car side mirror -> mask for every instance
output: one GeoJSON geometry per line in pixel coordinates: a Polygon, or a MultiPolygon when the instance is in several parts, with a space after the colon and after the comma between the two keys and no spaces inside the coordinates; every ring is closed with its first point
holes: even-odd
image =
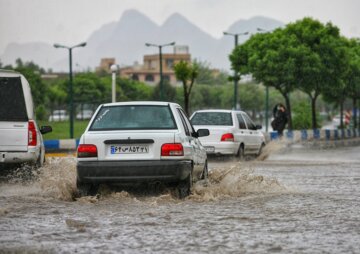
{"type": "Polygon", "coordinates": [[[52,132],[52,127],[50,126],[41,126],[40,131],[41,134],[45,134],[51,132],[52,132]]]}
{"type": "Polygon", "coordinates": [[[259,129],[262,129],[262,125],[257,124],[256,127],[257,131],[259,129]]]}
{"type": "Polygon", "coordinates": [[[210,134],[209,130],[207,129],[198,129],[197,132],[197,136],[200,137],[209,136],[210,134]]]}

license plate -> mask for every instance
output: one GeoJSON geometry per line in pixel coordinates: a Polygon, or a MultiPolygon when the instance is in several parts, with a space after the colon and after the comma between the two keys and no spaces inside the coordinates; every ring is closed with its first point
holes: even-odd
{"type": "Polygon", "coordinates": [[[206,152],[209,153],[214,153],[215,151],[215,147],[211,146],[206,146],[205,149],[206,152]]]}
{"type": "Polygon", "coordinates": [[[149,147],[146,145],[112,145],[111,147],[110,145],[110,150],[111,154],[137,154],[148,153],[149,151],[149,147]]]}

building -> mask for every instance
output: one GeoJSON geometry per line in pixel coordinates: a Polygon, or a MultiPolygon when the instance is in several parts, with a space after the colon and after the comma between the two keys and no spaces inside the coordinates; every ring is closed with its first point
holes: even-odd
{"type": "MultiPolygon", "coordinates": [[[[132,79],[146,83],[150,85],[157,85],[160,81],[160,58],[159,54],[154,54],[152,55],[145,55],[143,59],[144,64],[142,65],[136,63],[132,66],[120,68],[120,76],[126,78],[132,79]]],[[[163,81],[169,81],[171,85],[175,86],[179,84],[175,76],[175,73],[173,69],[174,65],[181,61],[191,62],[191,56],[189,52],[188,46],[174,46],[174,50],[173,53],[168,53],[162,54],[162,65],[163,81]]]]}
{"type": "Polygon", "coordinates": [[[95,68],[97,73],[104,72],[111,73],[111,71],[110,67],[115,64],[115,58],[102,58],[99,66],[95,68]]]}

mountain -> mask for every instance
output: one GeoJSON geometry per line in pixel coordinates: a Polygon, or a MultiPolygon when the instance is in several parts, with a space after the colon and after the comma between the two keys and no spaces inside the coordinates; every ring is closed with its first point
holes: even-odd
{"type": "MultiPolygon", "coordinates": [[[[196,26],[183,16],[177,13],[173,14],[160,26],[155,23],[143,14],[135,10],[129,10],[124,12],[119,21],[106,24],[95,31],[88,37],[86,48],[76,49],[73,52],[73,65],[81,69],[94,68],[99,64],[101,58],[110,57],[115,57],[118,64],[122,65],[132,65],[135,61],[142,62],[143,54],[154,54],[158,53],[158,49],[151,47],[146,47],[145,43],[161,44],[175,41],[177,45],[188,45],[193,59],[197,59],[209,62],[212,67],[229,70],[230,66],[228,56],[234,46],[234,38],[229,36],[223,36],[219,39],[213,37],[196,26]]],[[[16,59],[20,57],[23,61],[33,61],[46,69],[51,68],[57,71],[63,71],[68,69],[68,59],[63,50],[59,49],[55,49],[52,45],[45,43],[35,42],[21,44],[13,43],[9,44],[0,58],[3,64],[14,63],[16,59]]],[[[233,33],[240,33],[244,32],[255,33],[258,27],[269,31],[284,25],[282,22],[272,19],[264,17],[254,17],[247,20],[239,20],[233,24],[225,31],[233,33]]],[[[239,36],[239,44],[248,39],[250,35],[245,36],[239,36]]],[[[167,47],[163,49],[164,53],[173,51],[171,47],[167,47]]]]}

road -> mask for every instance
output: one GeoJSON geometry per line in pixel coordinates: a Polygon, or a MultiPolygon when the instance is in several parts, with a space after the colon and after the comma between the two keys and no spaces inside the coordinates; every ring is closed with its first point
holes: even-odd
{"type": "Polygon", "coordinates": [[[185,200],[178,200],[171,195],[171,191],[166,189],[159,193],[150,189],[128,192],[113,190],[103,187],[98,197],[85,197],[74,200],[75,186],[75,160],[71,158],[54,158],[49,160],[36,180],[25,181],[15,173],[11,178],[0,181],[0,253],[137,253],[141,252],[174,253],[312,253],[358,253],[360,249],[360,146],[325,149],[293,148],[270,144],[265,152],[266,160],[240,162],[229,160],[211,159],[210,164],[210,181],[206,183],[199,183],[194,186],[193,194],[185,200]]]}

